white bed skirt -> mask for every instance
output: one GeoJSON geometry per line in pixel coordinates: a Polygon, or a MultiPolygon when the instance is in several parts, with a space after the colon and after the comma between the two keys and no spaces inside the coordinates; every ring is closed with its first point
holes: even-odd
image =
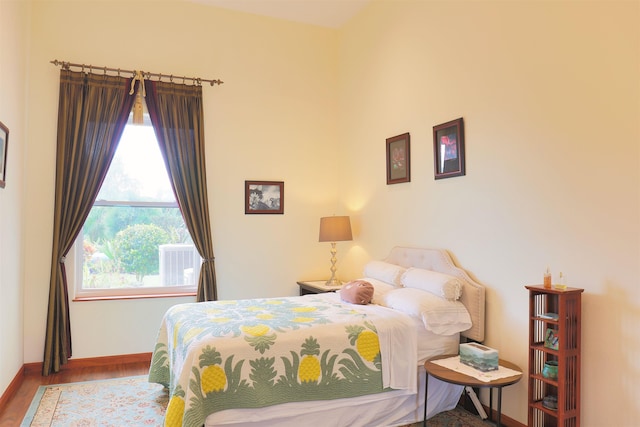
{"type": "MultiPolygon", "coordinates": [[[[414,394],[401,390],[354,398],[307,402],[295,402],[254,409],[235,409],[218,412],[207,417],[204,427],[225,426],[244,427],[257,426],[298,427],[304,425],[319,425],[335,427],[373,427],[392,427],[422,421],[424,410],[425,371],[423,366],[418,368],[419,381],[418,393],[414,394]]],[[[462,393],[463,386],[447,384],[430,376],[428,390],[429,394],[427,419],[440,412],[453,409],[457,404],[462,393]]]]}

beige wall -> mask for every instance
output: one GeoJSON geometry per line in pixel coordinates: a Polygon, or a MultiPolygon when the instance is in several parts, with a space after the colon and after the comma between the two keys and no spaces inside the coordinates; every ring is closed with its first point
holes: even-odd
{"type": "MultiPolygon", "coordinates": [[[[639,420],[640,338],[636,326],[640,320],[640,166],[640,42],[639,2],[490,2],[377,1],[342,29],[340,64],[341,121],[345,183],[342,199],[361,226],[358,242],[368,252],[349,254],[356,268],[362,259],[384,257],[392,245],[432,246],[450,249],[461,265],[488,286],[487,345],[498,348],[501,356],[527,368],[528,294],[523,285],[540,283],[546,266],[566,273],[570,285],[584,288],[583,315],[582,426],[632,426],[639,420]],[[464,117],[467,155],[467,176],[434,181],[432,126],[460,117],[464,117]],[[385,137],[411,132],[412,183],[385,185],[385,137]]],[[[509,416],[526,424],[526,380],[505,390],[503,411],[509,416]]]]}
{"type": "MultiPolygon", "coordinates": [[[[205,131],[210,204],[220,299],[297,294],[296,280],[321,276],[328,270],[329,247],[317,242],[318,217],[338,212],[333,158],[339,146],[337,135],[337,36],[336,31],[222,10],[188,2],[108,1],[33,1],[29,118],[39,126],[33,128],[29,141],[26,169],[26,250],[31,264],[25,272],[25,358],[27,362],[41,361],[49,280],[59,70],[48,62],[54,59],[127,69],[139,69],[170,74],[223,79],[223,86],[204,86],[205,131]],[[277,180],[285,182],[284,215],[244,215],[244,180],[277,180]]],[[[77,358],[152,351],[161,317],[168,307],[179,302],[192,302],[193,298],[160,299],[71,303],[73,356],[77,358]]]]}
{"type": "Polygon", "coordinates": [[[9,128],[9,144],[7,153],[6,186],[0,189],[0,397],[23,365],[23,290],[22,286],[23,250],[22,228],[23,204],[23,154],[25,143],[27,117],[25,115],[26,102],[24,94],[26,82],[26,51],[28,47],[28,6],[26,2],[12,1],[0,1],[0,98],[0,121],[9,128]]]}
{"type": "MultiPolygon", "coordinates": [[[[502,356],[526,368],[527,360],[527,295],[523,285],[539,282],[546,266],[566,272],[570,285],[583,287],[583,426],[630,425],[638,418],[639,337],[633,326],[639,321],[640,210],[639,141],[640,60],[638,2],[476,2],[376,1],[339,32],[184,3],[166,2],[119,2],[33,1],[31,14],[28,83],[17,74],[0,91],[23,103],[18,87],[27,86],[28,129],[23,168],[24,195],[0,189],[0,215],[12,217],[2,229],[0,287],[13,289],[9,302],[0,297],[1,319],[20,317],[21,290],[15,283],[24,282],[24,363],[42,360],[51,239],[58,72],[48,61],[53,59],[223,79],[224,86],[204,89],[209,189],[220,296],[224,299],[296,294],[295,280],[327,276],[329,247],[317,242],[318,217],[335,213],[352,215],[355,241],[338,243],[340,277],[356,277],[368,259],[384,257],[393,245],[442,247],[451,251],[460,264],[489,287],[487,344],[499,349],[502,356]],[[466,125],[467,176],[437,181],[433,179],[432,126],[462,116],[466,125]],[[245,179],[285,180],[285,215],[245,215],[243,209],[243,184],[245,179]],[[405,132],[412,133],[412,182],[386,186],[384,139],[405,132]],[[12,246],[24,247],[24,263],[4,246],[7,232],[12,246]],[[24,211],[6,207],[7,197],[24,202],[24,211]],[[24,222],[24,240],[15,234],[24,222]]],[[[191,299],[71,303],[75,358],[151,351],[160,317],[169,305],[191,299]]],[[[22,363],[20,352],[4,345],[21,345],[23,337],[2,330],[0,358],[9,358],[10,368],[0,362],[0,391],[22,363]]],[[[503,413],[526,423],[526,381],[505,390],[503,413]]],[[[1,2],[2,49],[14,48],[4,33],[21,34],[11,17],[27,23],[24,9],[1,2]]],[[[0,114],[22,117],[2,103],[0,114]]]]}

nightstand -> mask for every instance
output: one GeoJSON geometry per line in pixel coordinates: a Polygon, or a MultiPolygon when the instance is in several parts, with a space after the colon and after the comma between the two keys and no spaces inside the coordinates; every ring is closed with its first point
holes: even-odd
{"type": "Polygon", "coordinates": [[[298,281],[297,283],[300,288],[300,295],[315,294],[323,293],[328,292],[334,292],[342,288],[342,286],[326,286],[326,280],[321,280],[319,281],[298,281]]]}

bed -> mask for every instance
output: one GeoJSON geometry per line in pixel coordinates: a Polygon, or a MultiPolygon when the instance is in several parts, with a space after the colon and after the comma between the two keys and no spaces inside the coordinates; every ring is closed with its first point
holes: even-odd
{"type": "MultiPolygon", "coordinates": [[[[423,418],[425,379],[424,360],[438,355],[457,352],[460,340],[484,341],[485,289],[454,263],[446,251],[438,249],[395,247],[384,260],[368,262],[361,278],[373,292],[372,303],[364,304],[350,299],[344,291],[304,296],[183,304],[170,308],[164,316],[152,358],[149,380],[168,387],[170,398],[165,419],[165,426],[301,426],[312,422],[335,426],[399,426],[419,421],[423,418]]],[[[464,388],[429,378],[429,408],[428,418],[457,404],[464,388]]]]}

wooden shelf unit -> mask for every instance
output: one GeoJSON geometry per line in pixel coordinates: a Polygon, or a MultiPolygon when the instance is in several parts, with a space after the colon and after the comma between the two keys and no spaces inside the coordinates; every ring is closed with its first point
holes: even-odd
{"type": "Polygon", "coordinates": [[[561,290],[553,288],[546,288],[542,285],[525,286],[529,291],[529,354],[528,377],[528,427],[580,427],[580,422],[581,318],[581,296],[584,289],[568,288],[561,290]],[[546,378],[542,373],[544,364],[549,361],[556,361],[558,365],[558,374],[557,379],[546,378]],[[548,329],[555,331],[558,338],[558,350],[545,346],[545,339],[548,329]],[[544,396],[557,395],[557,409],[549,409],[543,405],[544,396]],[[540,316],[548,313],[558,314],[557,320],[540,316]]]}

